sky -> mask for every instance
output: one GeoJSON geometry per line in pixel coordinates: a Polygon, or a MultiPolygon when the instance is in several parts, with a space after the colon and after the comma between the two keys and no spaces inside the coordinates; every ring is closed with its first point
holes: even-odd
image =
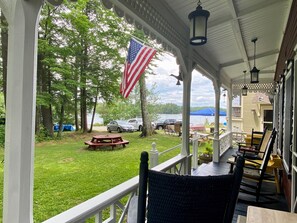
{"type": "MultiPolygon", "coordinates": [[[[176,59],[168,54],[164,54],[164,55],[160,57],[160,61],[156,61],[157,67],[153,69],[156,75],[148,75],[146,79],[147,88],[151,89],[154,83],[156,87],[155,92],[160,98],[159,103],[165,104],[166,103],[173,103],[178,105],[182,105],[183,85],[176,85],[177,79],[169,75],[171,74],[178,75],[179,71],[179,67],[176,63],[176,59]]],[[[195,70],[194,70],[192,74],[192,79],[191,102],[191,107],[215,106],[215,97],[214,88],[211,80],[210,80],[195,70]]],[[[226,98],[221,97],[221,107],[226,108],[226,98]]]]}

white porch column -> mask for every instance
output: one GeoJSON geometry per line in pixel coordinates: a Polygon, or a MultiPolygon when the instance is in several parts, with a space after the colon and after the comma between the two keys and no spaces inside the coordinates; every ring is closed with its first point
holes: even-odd
{"type": "Polygon", "coordinates": [[[189,139],[190,119],[190,115],[189,117],[190,111],[191,89],[191,82],[192,70],[190,70],[184,75],[183,82],[183,104],[182,123],[182,149],[181,154],[184,155],[188,155],[190,154],[189,145],[189,139]]]}
{"type": "Polygon", "coordinates": [[[5,130],[6,134],[5,141],[4,190],[3,209],[3,223],[33,223],[33,171],[35,119],[36,78],[37,40],[37,26],[39,14],[43,1],[41,0],[11,0],[7,2],[0,1],[0,4],[5,6],[9,5],[4,12],[7,19],[9,27],[8,38],[8,56],[7,91],[6,120],[5,130]]]}
{"type": "MultiPolygon", "coordinates": [[[[194,65],[192,59],[192,50],[193,49],[189,48],[189,53],[187,58],[182,57],[180,53],[178,57],[180,61],[180,71],[182,72],[183,84],[183,101],[182,122],[182,145],[181,154],[184,155],[189,155],[190,153],[189,133],[190,125],[190,115],[189,117],[190,112],[191,92],[191,88],[192,72],[194,65]]],[[[187,174],[190,174],[191,168],[191,159],[187,159],[187,174]]]]}
{"type": "MultiPolygon", "coordinates": [[[[232,132],[232,110],[233,112],[232,107],[232,101],[233,97],[232,84],[230,89],[228,89],[228,93],[227,96],[228,94],[227,107],[227,120],[228,118],[227,125],[227,132],[232,132]]],[[[233,133],[230,138],[229,145],[231,145],[232,147],[233,137],[233,133]]]]}
{"type": "Polygon", "coordinates": [[[219,133],[219,120],[220,102],[220,86],[219,81],[214,81],[215,99],[215,124],[214,133],[213,150],[213,162],[219,162],[220,156],[220,150],[219,133]]]}
{"type": "Polygon", "coordinates": [[[233,95],[232,86],[229,90],[228,88],[228,93],[227,108],[227,120],[228,118],[227,125],[227,130],[228,132],[232,132],[232,103],[233,95]]]}

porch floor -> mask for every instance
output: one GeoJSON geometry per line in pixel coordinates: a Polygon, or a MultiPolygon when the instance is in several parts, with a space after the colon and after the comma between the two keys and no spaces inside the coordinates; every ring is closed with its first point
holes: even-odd
{"type": "MultiPolygon", "coordinates": [[[[239,195],[239,199],[236,206],[235,213],[233,218],[233,222],[236,223],[238,215],[246,216],[247,212],[247,208],[249,205],[258,206],[271,209],[286,211],[288,211],[288,206],[282,191],[281,194],[277,194],[272,198],[276,200],[275,201],[267,203],[262,202],[258,203],[252,201],[247,203],[240,200],[250,200],[254,197],[248,197],[248,195],[240,193],[239,195]]],[[[211,162],[207,164],[203,164],[199,166],[197,170],[193,170],[192,175],[206,176],[209,175],[217,175],[228,174],[230,166],[227,162],[228,158],[232,157],[232,156],[237,150],[237,148],[230,148],[221,158],[219,163],[215,163],[211,162]]],[[[275,186],[273,183],[264,182],[262,186],[262,191],[268,191],[272,192],[276,191],[275,186]]]]}

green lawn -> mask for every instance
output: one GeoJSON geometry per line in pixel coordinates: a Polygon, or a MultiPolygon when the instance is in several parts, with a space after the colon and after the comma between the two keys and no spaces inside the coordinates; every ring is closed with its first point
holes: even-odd
{"type": "MultiPolygon", "coordinates": [[[[125,181],[138,174],[139,162],[141,151],[150,151],[152,142],[156,142],[158,151],[160,152],[177,145],[181,143],[180,137],[161,134],[161,130],[159,134],[146,138],[139,138],[139,132],[131,133],[122,133],[123,138],[131,142],[125,149],[120,147],[113,150],[93,151],[87,149],[83,142],[90,139],[96,133],[88,134],[71,133],[64,136],[62,140],[54,140],[36,144],[35,154],[34,193],[34,222],[41,222],[80,203],[101,193],[125,181]]],[[[1,163],[0,173],[1,191],[1,208],[0,212],[2,216],[3,165],[1,163]]],[[[161,162],[171,157],[180,152],[178,149],[160,158],[161,162]]],[[[0,151],[0,159],[3,159],[3,150],[0,151]]]]}

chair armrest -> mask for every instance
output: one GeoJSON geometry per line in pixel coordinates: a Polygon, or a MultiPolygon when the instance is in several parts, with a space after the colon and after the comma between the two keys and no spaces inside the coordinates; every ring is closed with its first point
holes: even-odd
{"type": "Polygon", "coordinates": [[[246,165],[243,167],[248,169],[255,170],[261,170],[261,169],[254,166],[246,166],[246,165]]]}
{"type": "Polygon", "coordinates": [[[250,143],[240,142],[239,142],[236,144],[240,147],[243,146],[250,145],[250,143]]]}
{"type": "Polygon", "coordinates": [[[257,162],[254,160],[249,159],[245,159],[245,161],[246,163],[244,164],[248,165],[252,165],[254,168],[256,166],[260,166],[262,164],[258,162],[257,162]]]}
{"type": "Polygon", "coordinates": [[[258,153],[259,151],[254,147],[241,147],[243,148],[239,148],[239,151],[247,152],[251,152],[258,153]]]}

